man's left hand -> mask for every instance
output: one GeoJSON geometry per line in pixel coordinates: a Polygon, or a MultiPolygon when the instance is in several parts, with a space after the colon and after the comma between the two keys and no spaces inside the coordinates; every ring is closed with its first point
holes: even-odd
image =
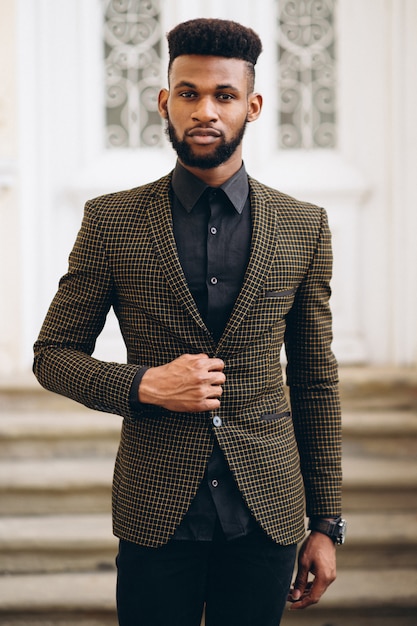
{"type": "Polygon", "coordinates": [[[300,550],[298,560],[298,572],[292,589],[288,597],[288,601],[292,603],[291,610],[296,610],[303,609],[318,602],[328,587],[336,579],[336,550],[335,545],[331,539],[322,533],[313,530],[304,542],[300,550]],[[310,583],[308,580],[309,573],[314,574],[314,579],[310,583]]]}

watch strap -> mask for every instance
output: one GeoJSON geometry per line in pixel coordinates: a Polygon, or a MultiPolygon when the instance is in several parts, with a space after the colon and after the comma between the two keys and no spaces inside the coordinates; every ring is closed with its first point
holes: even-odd
{"type": "Polygon", "coordinates": [[[309,525],[309,530],[320,532],[324,534],[330,538],[336,543],[340,544],[344,542],[344,536],[346,524],[345,520],[343,520],[341,516],[333,519],[315,518],[311,518],[309,525]]]}

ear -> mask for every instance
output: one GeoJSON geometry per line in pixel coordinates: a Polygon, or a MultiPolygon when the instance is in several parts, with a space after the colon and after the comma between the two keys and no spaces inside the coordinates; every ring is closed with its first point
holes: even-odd
{"type": "Polygon", "coordinates": [[[163,89],[159,92],[158,99],[158,110],[161,117],[165,119],[168,117],[167,108],[167,104],[169,95],[169,91],[167,89],[163,89]]]}
{"type": "Polygon", "coordinates": [[[260,115],[262,109],[263,99],[261,95],[257,93],[251,93],[248,98],[248,110],[247,121],[250,122],[257,120],[260,115]]]}

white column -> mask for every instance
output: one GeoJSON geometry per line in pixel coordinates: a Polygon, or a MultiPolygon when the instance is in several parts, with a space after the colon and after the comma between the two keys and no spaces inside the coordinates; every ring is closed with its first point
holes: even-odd
{"type": "Polygon", "coordinates": [[[415,79],[417,63],[417,45],[416,41],[417,5],[414,0],[339,0],[340,42],[340,102],[341,120],[340,137],[342,150],[349,163],[359,170],[370,189],[360,215],[358,260],[360,272],[357,290],[362,333],[369,362],[376,364],[394,363],[401,364],[416,364],[417,274],[417,252],[415,243],[417,191],[415,183],[417,156],[415,113],[417,109],[417,88],[415,79]]]}
{"type": "Polygon", "coordinates": [[[417,364],[417,358],[417,179],[417,126],[416,122],[417,100],[417,3],[413,0],[391,0],[392,11],[391,22],[391,35],[392,63],[390,68],[392,103],[391,115],[392,143],[391,222],[390,249],[392,246],[392,287],[390,296],[392,304],[392,339],[391,353],[393,363],[417,364]]]}
{"type": "Polygon", "coordinates": [[[0,103],[0,260],[0,377],[11,376],[19,369],[21,345],[21,268],[20,221],[17,186],[18,176],[17,162],[18,152],[17,90],[15,77],[16,57],[16,4],[11,0],[0,5],[0,62],[1,66],[0,103]]]}

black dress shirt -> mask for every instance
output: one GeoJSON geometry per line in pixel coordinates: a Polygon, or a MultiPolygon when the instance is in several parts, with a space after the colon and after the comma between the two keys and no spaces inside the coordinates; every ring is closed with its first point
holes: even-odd
{"type": "Polygon", "coordinates": [[[236,299],[241,289],[249,257],[252,228],[249,199],[249,186],[246,172],[243,166],[236,174],[219,188],[210,188],[178,163],[173,174],[172,186],[174,193],[172,206],[173,220],[173,228],[179,257],[187,282],[203,320],[216,341],[218,341],[228,321],[236,299]]]}
{"type": "MultiPolygon", "coordinates": [[[[172,205],[173,227],[180,262],[190,290],[205,324],[215,340],[219,340],[226,326],[237,297],[241,289],[250,253],[252,229],[248,178],[244,166],[219,188],[211,188],[177,162],[172,179],[172,205]]],[[[246,535],[257,526],[239,491],[223,454],[216,442],[201,485],[186,515],[174,535],[173,539],[211,541],[219,528],[229,540],[246,535]]],[[[146,368],[140,370],[132,385],[131,402],[137,403],[139,385],[146,368]]]]}

